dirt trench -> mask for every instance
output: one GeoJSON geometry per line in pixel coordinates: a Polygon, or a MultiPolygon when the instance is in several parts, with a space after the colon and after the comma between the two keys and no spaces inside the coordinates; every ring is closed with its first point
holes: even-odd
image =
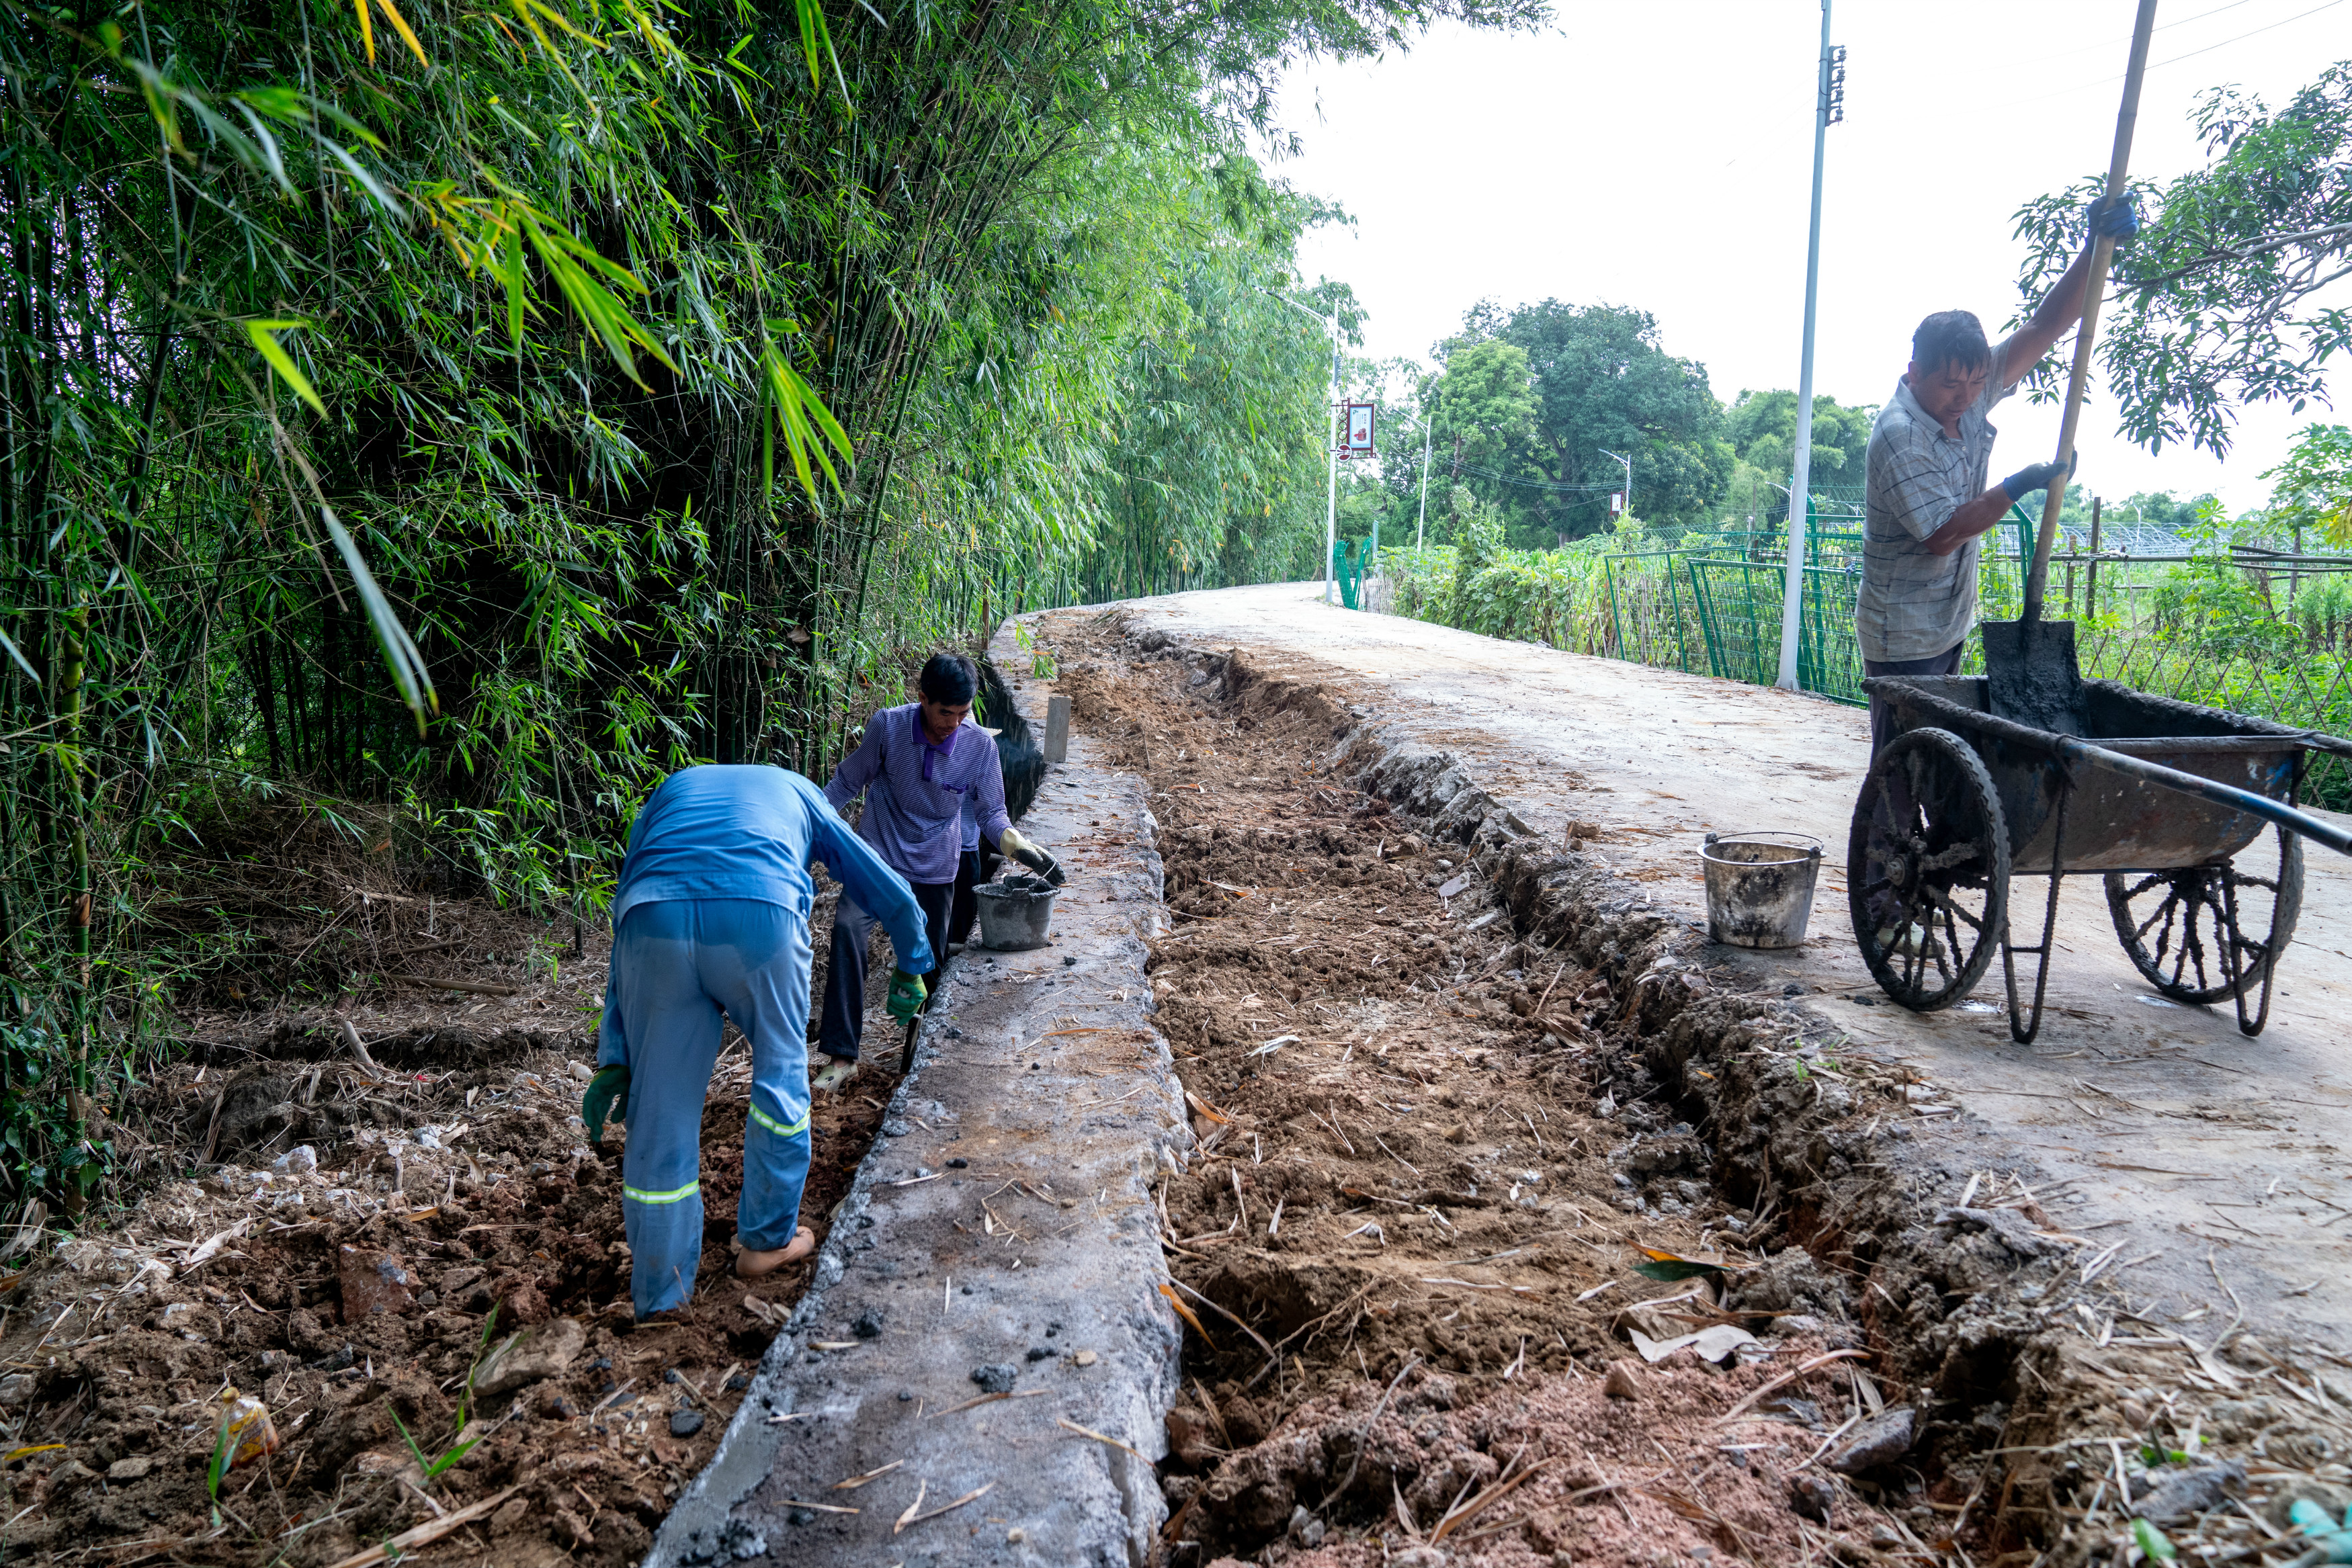
{"type": "Polygon", "coordinates": [[[1153,945],[1154,995],[1195,1115],[1195,1156],[1163,1180],[1164,1244],[1184,1321],[1188,1398],[1170,1416],[1168,1564],[1498,1564],[2122,1562],[2133,1550],[2123,1494],[2185,1485],[2190,1503],[2156,1521],[2207,1557],[2265,1542],[2298,1494],[2345,1506],[2347,1434],[2326,1377],[2296,1382],[2264,1347],[2223,1333],[2189,1364],[2135,1302],[2096,1284],[2096,1246],[2053,1219],[2029,1168],[1978,1174],[1968,1120],[1780,994],[1769,995],[1603,865],[1589,822],[1542,841],[1445,753],[1386,742],[1333,672],[1185,646],[1108,616],[1046,619],[1077,724],[1149,779],[1174,929],[1153,945]]]}
{"type": "MultiPolygon", "coordinates": [[[[121,1209],[87,1215],[75,1232],[0,1282],[0,1561],[325,1565],[394,1540],[404,1562],[629,1564],[640,1560],[676,1495],[709,1458],[761,1354],[809,1281],[805,1263],[746,1287],[729,1273],[751,1063],[730,1029],[702,1124],[705,1247],[694,1301],[679,1314],[635,1324],[618,1189],[623,1128],[591,1150],[576,1120],[593,1031],[468,1025],[469,999],[361,1015],[373,1073],[316,1014],[244,1013],[116,1106],[105,1128],[152,1178],[121,1209]],[[207,1481],[225,1388],[261,1397],[280,1441],[276,1454],[207,1481]]],[[[880,1124],[882,1102],[856,1083],[814,1108],[815,1151],[803,1214],[821,1236],[880,1124]]],[[[567,996],[540,998],[557,1014],[592,1009],[604,966],[592,952],[567,996]]],[[[467,919],[513,948],[512,916],[443,902],[442,928],[467,919]]]]}

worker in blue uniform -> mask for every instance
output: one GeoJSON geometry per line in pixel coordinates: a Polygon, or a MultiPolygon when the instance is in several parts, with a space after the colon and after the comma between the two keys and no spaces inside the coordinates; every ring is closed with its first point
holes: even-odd
{"type": "Polygon", "coordinates": [[[622,1182],[625,1236],[633,1254],[631,1293],[638,1318],[683,1305],[691,1293],[705,1236],[698,1173],[703,1105],[720,1044],[722,1010],[751,1042],[753,1069],[738,1210],[738,1277],[755,1278],[811,1253],[815,1237],[797,1221],[811,1152],[806,1040],[811,977],[811,862],[819,862],[889,932],[900,966],[890,985],[888,1011],[901,1020],[915,1017],[926,995],[921,975],[934,967],[922,911],[907,882],[849,828],[812,781],[779,768],[702,765],[669,776],[638,812],[612,908],[614,935],[597,1061],[582,1109],[591,1143],[599,1143],[608,1116],[626,1124],[622,1182]]]}

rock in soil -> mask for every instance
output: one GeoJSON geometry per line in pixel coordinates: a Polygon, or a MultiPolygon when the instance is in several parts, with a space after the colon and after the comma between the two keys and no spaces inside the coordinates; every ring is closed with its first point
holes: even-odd
{"type": "Polygon", "coordinates": [[[2187,1469],[2165,1473],[2135,1505],[2135,1514],[2160,1526],[2177,1525],[2191,1516],[2221,1506],[2228,1496],[2243,1490],[2247,1475],[2243,1465],[2233,1462],[2196,1465],[2187,1469]]]}
{"type": "Polygon", "coordinates": [[[347,1245],[340,1249],[338,1266],[342,1321],[351,1324],[380,1313],[402,1314],[415,1308],[414,1278],[397,1255],[390,1252],[347,1245]]]}
{"type": "Polygon", "coordinates": [[[563,1374],[588,1343],[586,1331],[575,1319],[562,1317],[513,1334],[482,1360],[476,1372],[474,1385],[478,1395],[493,1397],[563,1374]]]}
{"type": "Polygon", "coordinates": [[[1843,1474],[1859,1474],[1896,1460],[1909,1451],[1915,1439],[1916,1416],[1908,1406],[1891,1407],[1855,1428],[1823,1462],[1827,1468],[1843,1474]]]}

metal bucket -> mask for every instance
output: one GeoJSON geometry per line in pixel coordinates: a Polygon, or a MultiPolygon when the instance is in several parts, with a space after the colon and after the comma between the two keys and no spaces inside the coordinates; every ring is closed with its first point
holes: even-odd
{"type": "Polygon", "coordinates": [[[998,951],[1020,951],[1046,946],[1055,889],[1039,876],[1018,874],[976,887],[977,915],[982,945],[998,951]]]}
{"type": "Polygon", "coordinates": [[[1801,833],[1764,831],[1728,835],[1706,834],[1702,852],[1711,936],[1717,942],[1755,948],[1779,949],[1800,946],[1804,940],[1823,849],[1821,840],[1801,833]]]}

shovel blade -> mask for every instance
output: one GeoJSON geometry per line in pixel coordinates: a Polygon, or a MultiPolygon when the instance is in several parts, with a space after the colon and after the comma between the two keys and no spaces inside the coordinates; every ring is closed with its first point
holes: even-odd
{"type": "Polygon", "coordinates": [[[2080,737],[2083,733],[2083,695],[2073,622],[2023,621],[1981,622],[1991,713],[1997,716],[2037,729],[2080,737]]]}

